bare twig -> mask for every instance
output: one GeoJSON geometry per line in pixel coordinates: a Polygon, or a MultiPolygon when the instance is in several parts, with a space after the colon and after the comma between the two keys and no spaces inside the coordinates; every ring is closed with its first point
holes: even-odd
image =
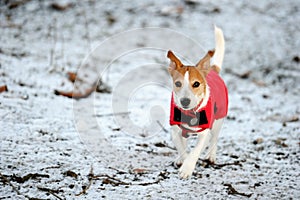
{"type": "Polygon", "coordinates": [[[94,85],[85,91],[84,93],[71,91],[72,92],[66,92],[58,90],[54,90],[54,94],[64,96],[69,98],[78,99],[85,98],[91,95],[94,90],[95,92],[96,88],[96,84],[94,84],[94,85]]]}
{"type": "Polygon", "coordinates": [[[237,166],[241,166],[243,165],[239,162],[241,161],[236,161],[232,163],[227,163],[219,164],[213,163],[206,159],[199,159],[204,163],[202,164],[204,167],[211,166],[216,169],[221,169],[223,167],[233,165],[237,166]]]}
{"type": "Polygon", "coordinates": [[[31,179],[45,178],[49,178],[49,175],[47,174],[31,173],[24,175],[23,177],[17,176],[14,174],[10,176],[11,180],[16,181],[18,183],[24,183],[31,179]]]}
{"type": "Polygon", "coordinates": [[[127,174],[128,172],[121,170],[118,169],[113,167],[107,167],[110,169],[114,170],[118,172],[118,174],[127,174]]]}
{"type": "Polygon", "coordinates": [[[87,40],[89,51],[92,50],[91,42],[90,38],[89,29],[88,22],[85,10],[83,13],[84,18],[85,22],[84,20],[85,25],[85,29],[86,33],[85,36],[87,40]]]}
{"type": "Polygon", "coordinates": [[[159,120],[156,121],[158,124],[162,129],[165,133],[168,133],[168,130],[163,126],[159,120]]]}
{"type": "Polygon", "coordinates": [[[252,194],[248,194],[240,192],[239,192],[230,184],[225,184],[223,185],[227,187],[227,193],[231,195],[237,195],[244,196],[250,198],[252,194]]]}
{"type": "Polygon", "coordinates": [[[89,189],[92,184],[94,177],[95,177],[93,171],[93,166],[91,166],[90,171],[88,176],[88,180],[89,182],[87,186],[83,188],[83,190],[79,193],[75,195],[78,196],[79,196],[83,194],[86,194],[87,190],[89,189]]]}
{"type": "MultiPolygon", "coordinates": [[[[169,178],[168,176],[169,172],[168,173],[165,169],[164,171],[161,171],[155,180],[151,182],[138,182],[138,183],[133,180],[131,182],[127,182],[119,179],[115,177],[111,176],[107,174],[103,174],[97,175],[93,177],[95,180],[98,179],[102,180],[103,185],[104,184],[107,184],[115,186],[125,185],[126,186],[146,186],[160,183],[162,181],[169,178]]],[[[127,174],[135,175],[139,174],[139,175],[143,174],[148,170],[142,169],[135,169],[129,172],[120,171],[120,170],[114,168],[110,168],[112,169],[122,173],[119,174],[124,174],[129,173],[127,174]]]]}
{"type": "Polygon", "coordinates": [[[6,183],[12,187],[13,191],[15,191],[18,195],[22,195],[20,192],[8,179],[0,172],[0,176],[3,180],[5,184],[6,183]]]}
{"type": "Polygon", "coordinates": [[[34,199],[30,197],[29,196],[21,193],[11,182],[11,181],[6,178],[6,175],[3,175],[0,171],[0,177],[3,181],[3,183],[5,183],[9,185],[10,187],[11,185],[12,190],[16,192],[18,195],[23,196],[27,199],[34,199]]]}
{"type": "Polygon", "coordinates": [[[101,114],[97,114],[96,117],[105,117],[109,116],[122,115],[127,115],[131,113],[129,112],[118,112],[120,113],[115,113],[101,114]]]}
{"type": "Polygon", "coordinates": [[[57,11],[64,11],[74,6],[73,3],[62,4],[56,3],[52,3],[50,6],[51,8],[57,11]]]}
{"type": "Polygon", "coordinates": [[[123,185],[132,185],[132,183],[128,183],[113,177],[106,174],[98,176],[95,176],[95,178],[102,178],[102,182],[105,184],[108,184],[116,186],[123,185]]]}
{"type": "Polygon", "coordinates": [[[159,183],[159,182],[164,179],[158,179],[152,182],[148,182],[136,183],[126,182],[111,176],[106,174],[102,174],[104,175],[98,175],[93,178],[95,178],[100,179],[98,178],[102,179],[103,184],[109,184],[115,186],[125,185],[129,186],[133,185],[140,186],[146,186],[159,183]]]}
{"type": "Polygon", "coordinates": [[[49,26],[49,30],[48,37],[52,37],[53,39],[53,45],[51,49],[50,50],[50,67],[53,67],[54,69],[54,57],[57,41],[57,29],[56,18],[54,18],[53,26],[51,25],[49,26]]]}
{"type": "Polygon", "coordinates": [[[14,9],[30,1],[31,0],[22,0],[18,1],[13,1],[9,2],[8,7],[10,9],[14,9]]]}
{"type": "Polygon", "coordinates": [[[52,195],[56,197],[57,199],[62,200],[64,199],[62,198],[55,193],[59,193],[61,191],[57,190],[50,189],[48,188],[38,187],[36,188],[42,191],[47,192],[52,195]]]}

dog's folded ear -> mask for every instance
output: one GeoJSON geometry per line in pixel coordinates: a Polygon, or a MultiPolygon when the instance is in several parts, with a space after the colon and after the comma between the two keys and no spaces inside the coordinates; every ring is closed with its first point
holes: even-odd
{"type": "Polygon", "coordinates": [[[213,56],[215,52],[215,50],[209,50],[205,56],[196,64],[196,67],[201,70],[208,71],[212,70],[211,69],[210,61],[213,56]]]}
{"type": "Polygon", "coordinates": [[[173,72],[172,71],[177,69],[181,67],[182,65],[181,61],[174,55],[172,51],[169,50],[167,54],[167,57],[170,59],[169,72],[173,72]]]}

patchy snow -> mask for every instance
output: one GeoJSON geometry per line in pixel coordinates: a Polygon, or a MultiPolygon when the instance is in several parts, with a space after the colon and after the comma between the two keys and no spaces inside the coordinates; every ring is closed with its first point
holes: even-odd
{"type": "MultiPolygon", "coordinates": [[[[29,198],[52,199],[199,199],[300,199],[299,158],[300,76],[299,66],[300,26],[299,2],[294,0],[288,2],[266,1],[185,1],[120,1],[90,1],[21,1],[20,5],[10,1],[0,2],[0,86],[7,84],[8,92],[0,93],[0,174],[0,199],[20,199],[29,198]],[[222,76],[228,85],[230,105],[229,115],[223,126],[218,144],[217,165],[209,166],[199,159],[193,178],[181,181],[172,163],[176,155],[170,136],[168,117],[171,85],[167,70],[166,50],[171,49],[188,63],[196,63],[206,50],[213,48],[213,23],[223,29],[226,42],[226,51],[222,76]],[[71,91],[74,85],[67,80],[66,73],[78,71],[78,76],[90,84],[99,78],[112,89],[111,93],[94,93],[86,99],[74,100],[53,94],[55,89],[71,91]]],[[[76,85],[82,86],[79,80],[76,85]]]]}

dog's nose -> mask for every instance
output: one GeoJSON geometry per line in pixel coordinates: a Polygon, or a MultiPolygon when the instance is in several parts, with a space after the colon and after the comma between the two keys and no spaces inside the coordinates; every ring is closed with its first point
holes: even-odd
{"type": "Polygon", "coordinates": [[[188,98],[184,98],[180,99],[180,101],[183,107],[187,107],[190,103],[192,101],[188,98]]]}

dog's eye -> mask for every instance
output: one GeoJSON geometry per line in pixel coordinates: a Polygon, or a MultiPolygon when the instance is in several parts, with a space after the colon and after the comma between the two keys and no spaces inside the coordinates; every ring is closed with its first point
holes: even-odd
{"type": "Polygon", "coordinates": [[[197,80],[195,83],[194,81],[193,87],[196,88],[200,86],[200,84],[197,80]]]}
{"type": "Polygon", "coordinates": [[[181,87],[182,85],[180,81],[176,81],[175,84],[176,87],[181,87]]]}

